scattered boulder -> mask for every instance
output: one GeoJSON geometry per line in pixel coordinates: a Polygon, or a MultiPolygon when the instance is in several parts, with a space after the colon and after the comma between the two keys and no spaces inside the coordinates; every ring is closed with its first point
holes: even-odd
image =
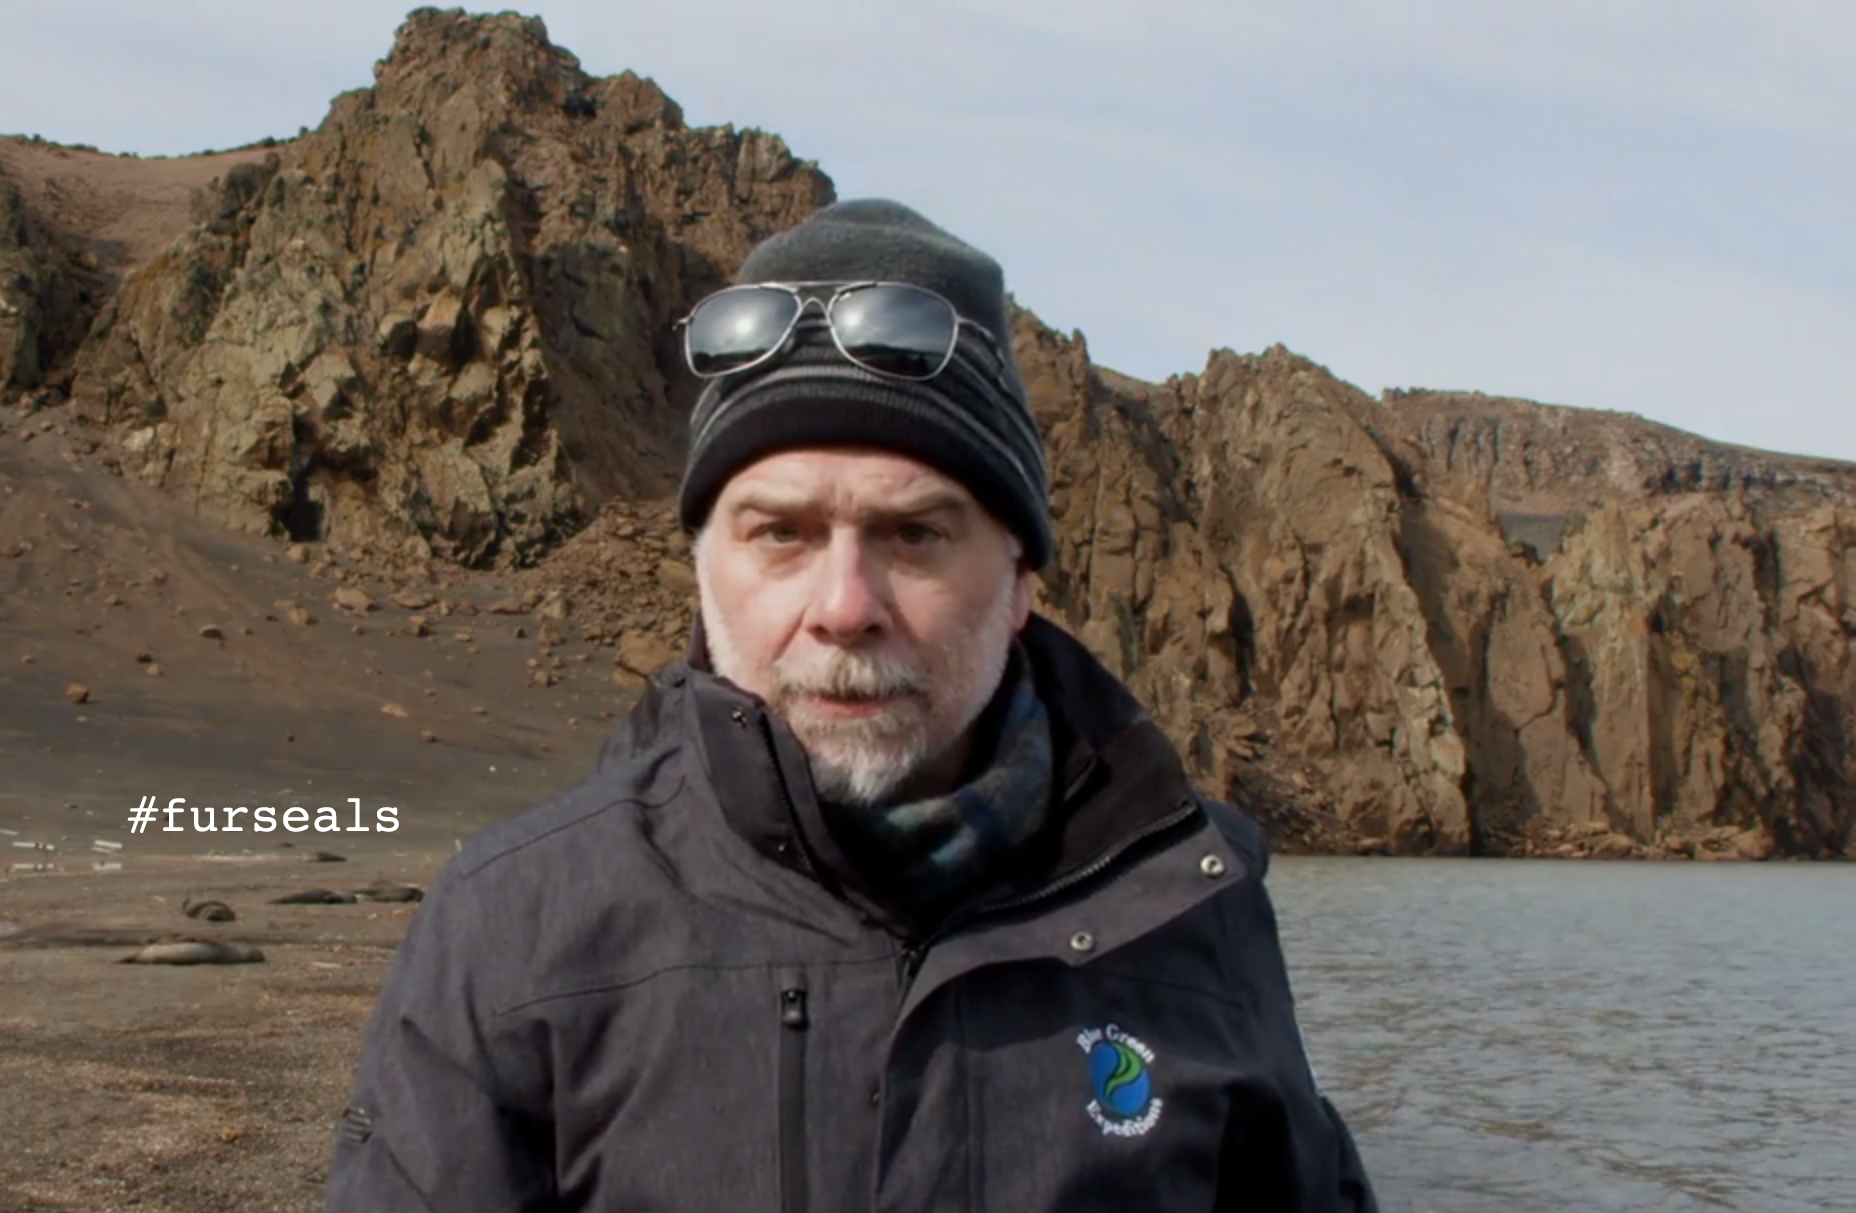
{"type": "Polygon", "coordinates": [[[1610,833],[1598,838],[1591,848],[1591,853],[1594,858],[1605,859],[1624,859],[1636,857],[1640,850],[1639,844],[1633,839],[1620,833],[1610,833]]]}
{"type": "Polygon", "coordinates": [[[1752,827],[1737,833],[1732,839],[1732,851],[1740,859],[1750,861],[1762,861],[1770,858],[1775,849],[1774,841],[1768,832],[1762,827],[1752,827]]]}
{"type": "Polygon", "coordinates": [[[698,589],[698,581],[692,566],[679,560],[665,559],[657,566],[657,578],[660,585],[671,593],[681,595],[694,595],[698,589]]]}
{"type": "Polygon", "coordinates": [[[678,650],[668,642],[652,633],[628,632],[618,644],[618,666],[626,672],[642,677],[648,677],[675,661],[680,655],[678,650]]]}

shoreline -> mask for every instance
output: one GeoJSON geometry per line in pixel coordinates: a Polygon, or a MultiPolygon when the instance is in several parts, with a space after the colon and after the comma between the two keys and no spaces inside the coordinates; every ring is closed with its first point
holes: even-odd
{"type": "MultiPolygon", "coordinates": [[[[454,845],[349,849],[338,862],[311,862],[316,848],[276,848],[265,854],[168,854],[127,851],[120,868],[0,875],[0,1079],[7,1091],[14,1147],[0,1154],[0,1207],[27,1213],[191,1213],[208,1208],[252,1208],[288,1213],[320,1213],[326,1164],[365,1026],[394,952],[419,911],[419,903],[274,904],[275,898],[311,890],[352,891],[385,882],[426,888],[455,851],[454,845]],[[145,945],[173,936],[253,946],[263,954],[256,963],[175,965],[121,963],[145,945]],[[223,902],[237,917],[228,923],[187,917],[182,907],[205,900],[223,902]]],[[[1283,854],[1284,859],[1379,865],[1380,858],[1283,854]]]]}

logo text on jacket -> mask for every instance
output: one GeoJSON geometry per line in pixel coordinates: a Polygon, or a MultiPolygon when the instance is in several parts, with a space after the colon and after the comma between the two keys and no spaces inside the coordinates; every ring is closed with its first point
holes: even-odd
{"type": "Polygon", "coordinates": [[[1154,1051],[1142,1041],[1112,1024],[1080,1031],[1075,1040],[1088,1059],[1092,1096],[1086,1110],[1105,1135],[1120,1137],[1142,1136],[1152,1130],[1162,1113],[1163,1101],[1154,1095],[1151,1067],[1155,1059],[1154,1051]]]}

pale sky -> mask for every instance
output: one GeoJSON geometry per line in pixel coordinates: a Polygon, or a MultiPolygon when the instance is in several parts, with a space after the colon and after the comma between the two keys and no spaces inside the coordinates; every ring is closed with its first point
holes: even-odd
{"type": "MultiPolygon", "coordinates": [[[[1057,330],[1082,329],[1098,363],[1147,379],[1200,370],[1213,347],[1253,353],[1280,341],[1372,394],[1387,386],[1463,389],[1636,413],[1717,439],[1856,461],[1856,4],[1846,0],[1162,0],[879,0],[854,7],[839,0],[549,0],[524,6],[595,76],[630,69],[656,80],[696,123],[770,129],[833,177],[841,198],[880,193],[906,202],[1002,260],[1013,293],[1057,330]]],[[[408,8],[363,2],[8,0],[0,130],[153,155],[222,148],[319,125],[335,93],[369,84],[408,8]]]]}

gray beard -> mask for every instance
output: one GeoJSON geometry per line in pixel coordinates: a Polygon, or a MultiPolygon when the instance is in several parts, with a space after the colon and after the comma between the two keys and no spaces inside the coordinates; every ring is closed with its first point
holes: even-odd
{"type": "MultiPolygon", "coordinates": [[[[821,722],[793,721],[769,695],[770,707],[784,719],[806,753],[815,789],[822,798],[853,807],[879,807],[916,793],[915,783],[957,747],[996,692],[1008,660],[1015,629],[1011,628],[1012,594],[1008,591],[979,619],[965,643],[987,654],[984,665],[961,671],[974,677],[973,695],[949,737],[937,745],[929,735],[928,714],[918,702],[899,709],[896,718],[861,721],[821,722]]],[[[741,686],[744,663],[730,633],[703,596],[699,601],[710,665],[717,674],[741,686]]]]}

